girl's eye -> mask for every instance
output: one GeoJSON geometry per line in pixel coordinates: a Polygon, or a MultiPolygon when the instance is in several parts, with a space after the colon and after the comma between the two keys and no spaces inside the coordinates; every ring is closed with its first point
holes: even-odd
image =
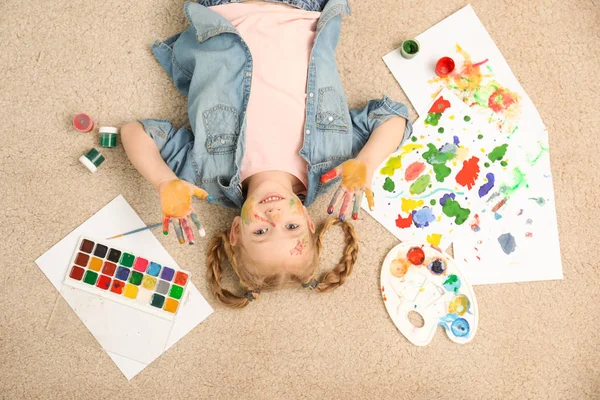
{"type": "Polygon", "coordinates": [[[297,224],[287,224],[286,227],[288,230],[294,230],[298,228],[300,226],[297,224]]]}
{"type": "Polygon", "coordinates": [[[259,229],[259,230],[252,232],[256,235],[262,235],[266,234],[267,230],[268,229],[259,229]]]}

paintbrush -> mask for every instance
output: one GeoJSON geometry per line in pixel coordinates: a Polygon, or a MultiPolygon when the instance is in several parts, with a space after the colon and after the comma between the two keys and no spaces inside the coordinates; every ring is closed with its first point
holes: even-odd
{"type": "Polygon", "coordinates": [[[154,229],[154,228],[162,226],[162,223],[158,223],[137,229],[124,233],[113,236],[106,239],[107,240],[113,239],[140,232],[145,230],[154,229]]]}

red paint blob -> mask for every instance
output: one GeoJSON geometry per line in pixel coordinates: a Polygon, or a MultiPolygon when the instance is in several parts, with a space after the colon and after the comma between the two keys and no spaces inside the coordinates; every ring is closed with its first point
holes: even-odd
{"type": "Polygon", "coordinates": [[[352,219],[354,220],[358,220],[358,213],[352,213],[352,219]]]}
{"type": "Polygon", "coordinates": [[[441,95],[433,104],[428,113],[443,113],[447,108],[451,107],[451,105],[449,101],[444,99],[441,95]]]}
{"type": "Polygon", "coordinates": [[[452,73],[455,68],[455,63],[453,59],[449,57],[442,57],[437,61],[435,69],[436,74],[440,77],[445,77],[452,73]]]}
{"type": "Polygon", "coordinates": [[[75,260],[75,264],[85,267],[87,264],[89,260],[89,255],[82,253],[78,253],[78,254],[75,260]]]}
{"type": "Polygon", "coordinates": [[[501,112],[507,110],[512,104],[516,103],[516,99],[515,95],[506,89],[500,88],[493,92],[489,98],[488,103],[489,108],[496,112],[501,112]]]}
{"type": "Polygon", "coordinates": [[[103,267],[102,269],[102,273],[111,276],[113,276],[116,269],[116,265],[113,263],[109,262],[105,262],[103,267]]]}
{"type": "Polygon", "coordinates": [[[179,271],[178,271],[175,276],[174,281],[177,284],[182,286],[186,286],[185,285],[188,279],[188,275],[186,273],[179,271]]]}
{"type": "Polygon", "coordinates": [[[493,207],[491,211],[495,213],[496,212],[501,208],[502,208],[505,203],[506,203],[507,199],[505,198],[504,198],[493,207]]]}
{"type": "Polygon", "coordinates": [[[85,133],[90,132],[94,127],[94,123],[90,116],[86,114],[82,113],[76,115],[73,119],[73,124],[76,130],[80,132],[85,133]]]}
{"type": "Polygon", "coordinates": [[[455,178],[457,183],[462,186],[466,186],[470,190],[474,185],[477,178],[479,174],[480,169],[478,164],[479,160],[477,157],[471,157],[470,159],[463,162],[463,167],[458,173],[455,178]]]}
{"type": "Polygon", "coordinates": [[[70,273],[69,277],[76,280],[81,280],[83,276],[84,272],[84,269],[76,266],[73,266],[73,267],[70,273]]]}
{"type": "Polygon", "coordinates": [[[411,181],[416,179],[425,169],[426,168],[424,163],[420,162],[415,162],[408,166],[405,172],[405,180],[407,181],[411,181]]]}
{"type": "Polygon", "coordinates": [[[413,219],[412,214],[409,214],[407,218],[403,218],[399,213],[398,217],[395,221],[396,226],[399,228],[403,229],[408,228],[412,226],[413,219]]]}
{"type": "Polygon", "coordinates": [[[124,283],[120,281],[116,280],[114,280],[110,289],[111,292],[118,294],[122,294],[123,286],[124,288],[124,283]]]}
{"type": "Polygon", "coordinates": [[[334,169],[322,175],[320,179],[321,183],[325,183],[336,177],[338,174],[336,169],[334,169]]]}
{"type": "Polygon", "coordinates": [[[422,265],[425,259],[425,254],[423,250],[421,248],[417,247],[413,247],[407,252],[407,257],[410,262],[415,265],[422,265]]]}
{"type": "Polygon", "coordinates": [[[109,278],[109,277],[101,274],[96,284],[96,286],[100,288],[100,289],[107,290],[110,286],[111,282],[111,278],[109,278]]]}

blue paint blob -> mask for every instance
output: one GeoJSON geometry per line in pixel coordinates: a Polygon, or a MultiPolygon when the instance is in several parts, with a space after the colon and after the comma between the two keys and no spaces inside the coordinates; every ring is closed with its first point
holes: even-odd
{"type": "Polygon", "coordinates": [[[502,218],[502,215],[498,213],[495,213],[494,216],[495,220],[498,220],[502,218]]]}
{"type": "Polygon", "coordinates": [[[474,232],[478,232],[482,229],[477,225],[476,225],[472,227],[472,229],[474,232]]]}
{"type": "Polygon", "coordinates": [[[507,233],[500,235],[497,239],[504,253],[508,255],[515,251],[516,247],[517,247],[516,242],[516,241],[513,235],[509,233],[507,233]]]}
{"type": "Polygon", "coordinates": [[[459,290],[461,286],[461,282],[460,278],[456,275],[452,274],[448,276],[448,278],[444,281],[443,285],[444,289],[450,292],[458,293],[458,289],[459,290]]]}
{"type": "Polygon", "coordinates": [[[494,187],[495,181],[495,177],[493,173],[487,173],[486,176],[488,182],[484,184],[479,188],[478,193],[479,197],[481,198],[488,194],[490,190],[494,187]]]}
{"type": "Polygon", "coordinates": [[[449,194],[445,194],[439,199],[439,203],[443,206],[444,206],[447,200],[450,199],[454,200],[456,196],[454,193],[447,193],[449,194]]]}
{"type": "Polygon", "coordinates": [[[423,207],[422,209],[413,211],[412,216],[414,225],[418,228],[421,228],[429,226],[429,224],[435,220],[435,217],[432,212],[431,208],[427,207],[423,207]]]}
{"type": "Polygon", "coordinates": [[[458,136],[454,136],[453,139],[454,144],[458,146],[460,144],[460,140],[459,140],[458,136]]]}
{"type": "Polygon", "coordinates": [[[439,259],[434,259],[427,267],[432,273],[436,275],[440,275],[444,273],[447,267],[443,260],[439,259]]]}
{"type": "Polygon", "coordinates": [[[470,332],[470,328],[469,324],[467,320],[463,318],[458,318],[452,322],[451,329],[452,333],[457,337],[468,337],[468,336],[470,332]]]}

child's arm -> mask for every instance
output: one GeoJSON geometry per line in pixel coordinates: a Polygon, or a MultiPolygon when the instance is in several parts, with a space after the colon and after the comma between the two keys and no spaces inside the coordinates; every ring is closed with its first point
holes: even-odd
{"type": "Polygon", "coordinates": [[[376,128],[370,136],[367,142],[359,153],[356,159],[365,163],[367,168],[367,187],[370,187],[371,182],[370,180],[375,170],[389,155],[395,151],[402,142],[405,134],[406,122],[406,118],[395,116],[390,118],[376,128]]]}

